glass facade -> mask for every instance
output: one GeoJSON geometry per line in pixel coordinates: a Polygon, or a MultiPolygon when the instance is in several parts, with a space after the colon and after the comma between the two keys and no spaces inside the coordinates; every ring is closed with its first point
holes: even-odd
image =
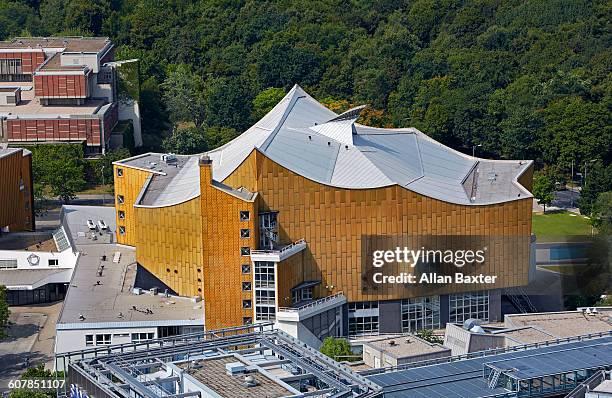
{"type": "Polygon", "coordinates": [[[431,296],[429,297],[423,297],[407,299],[402,300],[401,305],[402,327],[402,332],[412,332],[424,329],[436,329],[440,328],[440,296],[431,296]]]}
{"type": "Polygon", "coordinates": [[[488,290],[483,292],[463,293],[449,295],[449,322],[454,323],[462,323],[466,320],[472,318],[484,321],[488,321],[489,315],[489,294],[488,290]]]}
{"type": "Polygon", "coordinates": [[[348,303],[349,331],[349,335],[353,336],[373,334],[378,334],[379,330],[379,307],[377,301],[371,301],[369,302],[358,302],[348,303]]]}
{"type": "Polygon", "coordinates": [[[275,318],[276,303],[275,290],[275,262],[264,262],[256,261],[254,264],[254,276],[255,290],[254,294],[255,298],[255,321],[261,321],[274,320],[275,318]]]}

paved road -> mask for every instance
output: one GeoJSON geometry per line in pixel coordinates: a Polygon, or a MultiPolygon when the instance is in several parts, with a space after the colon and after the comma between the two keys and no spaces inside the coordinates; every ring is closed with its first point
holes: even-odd
{"type": "MultiPolygon", "coordinates": [[[[60,223],[59,216],[63,202],[57,199],[48,200],[49,209],[42,215],[36,217],[36,229],[39,231],[51,231],[57,229],[60,223]]],[[[114,200],[112,194],[93,194],[91,195],[81,195],[74,200],[70,201],[70,204],[77,205],[83,205],[98,206],[102,205],[109,206],[114,206],[114,200]]]]}
{"type": "Polygon", "coordinates": [[[25,369],[28,360],[32,367],[42,362],[49,369],[53,369],[53,358],[55,335],[55,327],[63,302],[56,303],[28,306],[11,307],[10,326],[8,330],[9,338],[0,341],[0,392],[7,391],[8,380],[18,378],[25,369]]]}

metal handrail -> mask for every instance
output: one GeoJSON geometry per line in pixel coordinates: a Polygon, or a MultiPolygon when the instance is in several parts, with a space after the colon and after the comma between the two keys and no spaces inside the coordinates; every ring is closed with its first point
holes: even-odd
{"type": "Polygon", "coordinates": [[[279,307],[278,310],[280,312],[298,312],[307,308],[313,307],[333,299],[344,295],[342,291],[329,296],[324,297],[303,305],[299,307],[279,307]]]}
{"type": "Polygon", "coordinates": [[[254,254],[273,254],[285,252],[285,251],[290,249],[300,244],[306,244],[306,242],[304,238],[302,238],[284,247],[277,250],[267,250],[269,249],[261,250],[252,250],[251,253],[254,254]]]}
{"type": "Polygon", "coordinates": [[[586,340],[612,336],[612,331],[606,331],[602,332],[592,333],[582,335],[556,339],[510,347],[489,349],[455,356],[445,357],[413,362],[407,364],[357,371],[359,374],[368,376],[371,375],[380,374],[413,368],[444,363],[450,363],[462,360],[486,357],[510,352],[514,352],[543,347],[586,340]]]}

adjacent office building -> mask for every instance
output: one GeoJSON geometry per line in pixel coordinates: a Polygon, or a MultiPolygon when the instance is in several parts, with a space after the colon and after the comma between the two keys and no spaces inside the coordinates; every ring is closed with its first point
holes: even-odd
{"type": "Polygon", "coordinates": [[[33,231],[35,227],[33,196],[32,167],[32,155],[30,151],[19,148],[0,148],[0,198],[0,235],[4,232],[23,231],[33,231]]]}
{"type": "MultiPolygon", "coordinates": [[[[9,41],[0,42],[0,142],[7,142],[11,145],[58,142],[84,143],[86,155],[103,154],[110,146],[111,134],[120,116],[120,104],[117,97],[116,66],[113,62],[115,47],[108,38],[61,37],[16,38],[9,41]]],[[[137,145],[141,143],[139,130],[135,138],[137,145]]]]}
{"type": "Polygon", "coordinates": [[[391,129],[373,128],[356,123],[362,106],[337,116],[296,85],[267,115],[233,141],[200,156],[147,153],[114,163],[118,243],[136,247],[136,261],[179,295],[203,297],[205,309],[205,324],[208,329],[274,320],[280,328],[313,344],[330,335],[354,335],[384,332],[395,333],[443,327],[446,322],[462,322],[467,319],[501,320],[501,294],[505,288],[527,285],[530,260],[532,161],[486,160],[462,154],[439,143],[415,128],[391,129]],[[489,261],[478,272],[499,276],[492,284],[444,284],[429,290],[423,287],[385,286],[373,288],[364,282],[368,274],[368,251],[378,238],[409,236],[480,237],[509,237],[511,242],[489,247],[489,261]]]}

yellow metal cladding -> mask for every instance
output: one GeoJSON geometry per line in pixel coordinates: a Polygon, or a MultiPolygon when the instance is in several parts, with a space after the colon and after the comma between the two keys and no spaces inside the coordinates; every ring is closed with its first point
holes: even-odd
{"type": "Polygon", "coordinates": [[[182,296],[203,296],[202,249],[202,225],[200,197],[172,206],[156,208],[136,207],[134,211],[135,215],[135,223],[134,230],[137,262],[143,266],[178,294],[182,296]]]}
{"type": "MultiPolygon", "coordinates": [[[[461,235],[516,236],[528,237],[531,232],[531,198],[494,205],[478,206],[461,206],[423,196],[398,186],[363,190],[329,187],[307,179],[279,165],[256,151],[223,182],[235,187],[258,185],[259,211],[278,210],[279,236],[282,245],[304,237],[308,244],[303,260],[302,275],[294,276],[278,275],[279,280],[322,280],[321,284],[315,289],[315,295],[324,296],[340,290],[344,291],[350,301],[395,299],[424,295],[417,289],[410,291],[381,291],[364,294],[361,289],[361,239],[362,235],[461,235]],[[254,163],[258,172],[244,171],[254,163]],[[257,176],[256,184],[248,178],[253,175],[257,176]],[[324,288],[334,285],[333,292],[324,288]]],[[[496,258],[490,258],[491,274],[500,275],[495,285],[457,285],[447,286],[442,293],[448,293],[515,286],[526,284],[529,264],[529,246],[524,244],[496,250],[496,258]]],[[[278,272],[298,272],[299,268],[284,266],[281,262],[278,272]]]]}
{"type": "Polygon", "coordinates": [[[152,173],[150,172],[121,165],[113,165],[114,177],[115,201],[117,233],[117,242],[121,244],[132,246],[136,246],[136,221],[134,205],[144,185],[146,180],[152,173]],[[119,233],[122,226],[125,232],[119,233]],[[120,197],[123,197],[123,203],[120,202],[120,197]]]}
{"type": "Polygon", "coordinates": [[[0,157],[0,228],[8,226],[10,231],[32,231],[34,228],[33,193],[31,170],[32,154],[23,156],[23,150],[18,150],[13,153],[0,157]]]}
{"type": "Polygon", "coordinates": [[[241,255],[240,248],[245,247],[252,249],[256,248],[257,227],[256,216],[256,204],[252,201],[246,201],[219,189],[211,185],[212,176],[210,164],[200,164],[200,170],[202,218],[203,269],[204,279],[205,325],[208,329],[212,329],[233,326],[242,324],[244,319],[253,317],[253,309],[243,309],[243,300],[252,300],[252,291],[242,291],[242,282],[252,283],[252,273],[246,274],[242,272],[242,264],[250,264],[250,257],[241,255]],[[240,221],[240,211],[249,211],[249,221],[240,221]],[[250,238],[241,238],[240,229],[250,229],[250,238]]]}

